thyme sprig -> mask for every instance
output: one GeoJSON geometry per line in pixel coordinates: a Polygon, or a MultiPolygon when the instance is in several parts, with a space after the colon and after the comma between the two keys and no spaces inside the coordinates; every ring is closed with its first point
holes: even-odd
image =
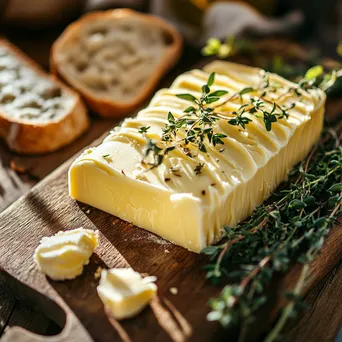
{"type": "Polygon", "coordinates": [[[148,132],[148,130],[152,127],[150,126],[143,126],[138,129],[138,133],[144,134],[148,132]]]}
{"type": "MultiPolygon", "coordinates": [[[[215,73],[211,73],[206,84],[203,85],[201,89],[202,92],[200,98],[196,98],[193,94],[176,94],[178,98],[191,102],[193,104],[186,108],[183,115],[176,119],[172,112],[168,112],[167,123],[162,131],[161,142],[158,144],[149,139],[145,149],[143,162],[149,165],[153,168],[158,166],[162,163],[165,156],[171,151],[178,148],[189,157],[195,157],[191,151],[190,147],[195,147],[200,152],[207,152],[205,141],[214,146],[225,143],[221,140],[227,136],[224,134],[215,132],[213,127],[217,120],[226,118],[218,113],[214,113],[214,109],[208,105],[218,101],[223,96],[227,94],[228,90],[217,90],[212,92],[210,88],[214,84],[215,73]],[[184,137],[179,137],[181,131],[184,137]]],[[[143,134],[142,129],[142,128],[138,131],[143,134]]],[[[201,174],[195,169],[196,174],[201,174]]]]}
{"type": "Polygon", "coordinates": [[[241,223],[235,228],[225,227],[225,241],[219,245],[205,248],[202,252],[210,257],[211,262],[207,267],[207,277],[216,282],[227,276],[234,284],[225,286],[220,295],[210,301],[211,312],[207,315],[209,321],[218,321],[225,327],[239,324],[243,332],[254,319],[257,311],[268,299],[265,290],[275,275],[280,272],[286,272],[293,263],[299,262],[304,265],[299,279],[292,293],[287,294],[288,305],[283,309],[279,320],[266,339],[267,342],[273,342],[281,332],[287,320],[302,304],[300,295],[309,274],[310,264],[318,254],[330,229],[337,215],[341,211],[342,189],[342,148],[340,144],[341,132],[327,129],[324,134],[321,141],[312,151],[307,158],[295,167],[291,173],[291,183],[286,187],[273,195],[269,204],[264,204],[258,207],[247,221],[241,223]],[[233,266],[232,271],[227,265],[233,266]]]}
{"type": "Polygon", "coordinates": [[[202,93],[199,99],[191,94],[177,94],[176,96],[181,99],[192,102],[193,104],[185,109],[182,117],[175,119],[170,111],[168,115],[168,123],[163,130],[163,132],[161,140],[167,142],[173,142],[184,147],[191,144],[198,148],[198,150],[205,153],[207,150],[205,144],[205,140],[211,143],[215,146],[218,144],[224,144],[222,140],[227,135],[219,133],[215,133],[213,127],[216,122],[221,118],[224,118],[218,113],[214,113],[214,108],[207,106],[218,101],[223,96],[227,94],[228,90],[217,90],[212,93],[210,87],[213,85],[215,77],[215,73],[211,73],[206,83],[201,87],[202,93]],[[183,128],[185,132],[185,137],[177,140],[177,133],[183,128]]]}

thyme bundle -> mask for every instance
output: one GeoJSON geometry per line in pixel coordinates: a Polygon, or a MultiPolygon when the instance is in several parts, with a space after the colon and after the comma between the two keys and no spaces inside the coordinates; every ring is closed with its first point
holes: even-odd
{"type": "Polygon", "coordinates": [[[326,129],[319,144],[312,150],[308,157],[295,167],[291,172],[291,181],[286,188],[275,193],[270,200],[270,204],[264,204],[258,207],[247,221],[241,223],[236,227],[225,227],[225,241],[219,245],[206,247],[202,252],[210,257],[211,263],[207,265],[207,277],[217,283],[221,278],[227,278],[233,281],[232,285],[225,286],[220,295],[210,301],[211,312],[207,315],[209,321],[218,321],[225,327],[240,324],[242,335],[250,323],[255,319],[255,315],[259,308],[268,300],[265,290],[275,275],[280,272],[286,272],[294,262],[299,262],[304,265],[299,279],[292,293],[284,294],[288,300],[288,304],[283,310],[279,320],[265,340],[271,342],[278,337],[288,318],[293,315],[302,304],[300,295],[310,270],[310,264],[319,252],[334,221],[341,210],[342,188],[342,166],[341,129],[337,131],[331,129],[326,129]],[[229,271],[228,264],[233,267],[234,271],[229,271]]]}
{"type": "MultiPolygon", "coordinates": [[[[245,333],[258,311],[268,300],[265,290],[277,272],[286,272],[293,263],[298,262],[303,264],[300,276],[292,292],[283,293],[289,302],[281,313],[279,319],[264,341],[271,342],[278,339],[289,317],[293,316],[304,305],[300,296],[310,271],[310,265],[319,252],[336,218],[341,211],[342,191],[342,173],[341,126],[336,130],[326,128],[319,144],[315,146],[307,158],[292,169],[290,181],[286,188],[275,193],[267,204],[260,205],[247,221],[241,223],[236,227],[225,227],[225,241],[219,245],[208,247],[201,252],[209,256],[211,263],[207,265],[207,278],[215,282],[227,277],[233,284],[225,286],[219,297],[210,300],[211,311],[208,315],[209,321],[218,321],[224,326],[240,325],[240,341],[244,340],[245,333]],[[228,263],[234,268],[231,272],[227,267],[228,263]]],[[[302,69],[297,70],[293,66],[286,64],[281,56],[274,56],[271,64],[264,68],[299,82],[299,88],[288,89],[300,97],[300,88],[320,87],[329,96],[341,94],[342,84],[341,63],[336,63],[337,70],[326,70],[320,65],[316,65],[311,61],[313,66],[306,71],[302,69]]],[[[215,55],[221,59],[239,53],[253,54],[253,44],[244,40],[228,39],[224,44],[212,37],[202,51],[204,55],[215,55]]]]}

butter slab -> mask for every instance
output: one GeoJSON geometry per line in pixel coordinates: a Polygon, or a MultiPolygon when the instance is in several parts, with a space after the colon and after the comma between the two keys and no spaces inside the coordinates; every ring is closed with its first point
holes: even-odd
{"type": "Polygon", "coordinates": [[[289,118],[279,120],[272,124],[272,130],[267,132],[262,119],[250,114],[244,114],[253,121],[244,128],[228,124],[226,120],[220,120],[215,127],[216,132],[225,134],[224,145],[207,146],[207,153],[199,153],[196,158],[191,158],[178,149],[172,151],[160,166],[148,171],[141,163],[147,139],[160,141],[162,129],[167,122],[167,115],[170,110],[176,118],[182,116],[185,109],[189,106],[189,102],[176,97],[176,94],[189,93],[200,98],[202,84],[205,84],[211,72],[216,72],[215,81],[210,90],[224,89],[230,92],[218,101],[214,106],[220,105],[220,113],[235,111],[255,94],[244,94],[240,99],[226,102],[231,95],[247,87],[258,87],[266,71],[228,62],[213,62],[201,70],[193,70],[178,77],[170,88],[158,91],[147,108],[141,110],[135,118],[128,118],[108,136],[100,146],[86,151],[74,161],[69,171],[69,192],[71,197],[112,214],[137,226],[148,230],[172,242],[198,253],[205,247],[216,242],[222,237],[224,225],[233,226],[248,217],[254,209],[264,201],[287,176],[292,166],[304,158],[319,137],[323,126],[325,95],[319,88],[308,91],[301,90],[300,98],[289,90],[297,85],[275,74],[269,74],[270,86],[276,85],[277,89],[270,95],[274,101],[279,98],[278,105],[289,106],[295,102],[295,107],[289,111],[289,118]],[[199,161],[205,165],[200,175],[196,175],[194,170],[199,161]],[[147,134],[142,134],[137,131],[143,126],[151,126],[147,134]]]}

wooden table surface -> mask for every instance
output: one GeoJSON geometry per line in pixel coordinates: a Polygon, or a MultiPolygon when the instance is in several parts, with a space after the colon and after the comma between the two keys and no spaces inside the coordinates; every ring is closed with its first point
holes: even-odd
{"type": "MultiPolygon", "coordinates": [[[[23,157],[10,152],[2,142],[0,142],[0,212],[4,210],[39,181],[72,156],[115,125],[116,121],[104,121],[92,116],[92,126],[90,130],[73,144],[54,153],[41,157],[23,157]],[[18,167],[22,167],[27,171],[20,175],[10,167],[14,164],[18,167]]],[[[316,286],[306,295],[305,302],[309,305],[309,309],[301,312],[289,325],[286,330],[285,341],[300,342],[298,341],[325,342],[334,341],[337,334],[342,324],[342,268],[340,263],[316,286]]],[[[26,306],[13,297],[9,289],[5,287],[0,287],[0,337],[6,327],[18,325],[34,332],[46,335],[51,335],[59,332],[59,327],[41,313],[37,312],[26,306]]],[[[7,34],[11,40],[42,65],[48,68],[48,53],[50,44],[58,33],[57,31],[52,32],[39,33],[39,35],[25,34],[21,33],[19,37],[16,33],[7,34]]],[[[189,68],[199,60],[200,56],[197,51],[187,48],[178,67],[173,71],[168,79],[189,68]]]]}

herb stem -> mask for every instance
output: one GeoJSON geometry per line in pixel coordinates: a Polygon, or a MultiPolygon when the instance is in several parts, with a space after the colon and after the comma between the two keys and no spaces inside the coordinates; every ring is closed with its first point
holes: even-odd
{"type": "MultiPolygon", "coordinates": [[[[224,247],[221,251],[218,257],[216,267],[217,271],[219,269],[222,262],[223,258],[227,253],[228,250],[236,243],[246,238],[246,235],[240,235],[234,239],[227,241],[224,245],[224,247]]],[[[265,226],[268,220],[268,217],[265,217],[259,224],[248,231],[249,234],[254,234],[260,229],[265,226]]]]}
{"type": "MultiPolygon", "coordinates": [[[[290,317],[295,305],[295,301],[293,299],[283,310],[280,318],[277,322],[275,326],[270,332],[267,336],[264,342],[271,342],[275,341],[284,327],[289,317],[290,317]]],[[[309,273],[310,269],[310,265],[309,264],[305,264],[302,268],[300,275],[295,288],[293,292],[296,295],[300,295],[304,287],[306,278],[309,273]]]]}
{"type": "MultiPolygon", "coordinates": [[[[329,218],[331,218],[335,216],[337,212],[340,208],[342,206],[342,202],[340,201],[335,207],[329,216],[329,218]]],[[[340,198],[342,195],[342,191],[340,194],[340,198]]]]}
{"type": "Polygon", "coordinates": [[[272,256],[270,255],[268,255],[260,261],[256,267],[244,278],[240,285],[242,289],[245,289],[246,287],[250,282],[260,271],[260,270],[268,264],[272,258],[272,256]]]}

